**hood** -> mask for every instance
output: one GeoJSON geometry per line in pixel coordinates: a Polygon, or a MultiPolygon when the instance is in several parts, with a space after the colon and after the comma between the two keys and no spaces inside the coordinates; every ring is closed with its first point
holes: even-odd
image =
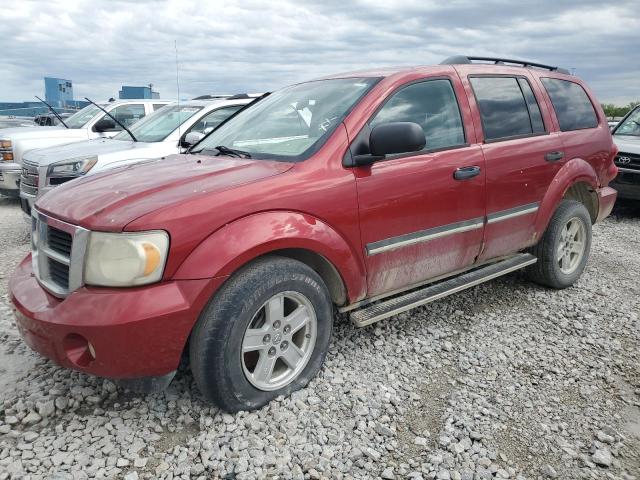
{"type": "Polygon", "coordinates": [[[621,152],[631,153],[636,154],[640,154],[640,136],[614,135],[613,138],[616,145],[621,152]]]}
{"type": "Polygon", "coordinates": [[[29,151],[24,154],[23,159],[30,162],[43,166],[66,160],[70,160],[82,157],[97,156],[102,160],[102,156],[111,156],[111,154],[128,153],[125,155],[113,155],[114,159],[131,158],[145,158],[145,153],[153,153],[157,151],[156,147],[157,143],[135,142],[131,141],[115,140],[107,138],[98,138],[100,139],[89,140],[61,145],[29,151]]]}
{"type": "Polygon", "coordinates": [[[169,206],[177,207],[181,203],[202,195],[213,196],[218,192],[280,174],[292,168],[292,163],[199,155],[172,155],[165,158],[120,168],[69,182],[48,192],[35,203],[37,209],[54,217],[89,229],[107,231],[121,231],[127,224],[144,215],[169,206]]]}
{"type": "Polygon", "coordinates": [[[68,129],[62,126],[35,126],[33,127],[28,127],[8,128],[0,130],[0,138],[5,139],[17,140],[41,138],[87,138],[87,133],[85,129],[68,129]]]}

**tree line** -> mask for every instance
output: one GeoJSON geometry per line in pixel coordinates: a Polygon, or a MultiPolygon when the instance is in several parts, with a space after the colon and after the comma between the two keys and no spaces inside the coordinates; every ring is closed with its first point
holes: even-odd
{"type": "Polygon", "coordinates": [[[602,107],[607,117],[623,117],[632,109],[636,106],[640,105],[640,101],[631,102],[625,106],[617,106],[613,104],[602,104],[602,107]]]}

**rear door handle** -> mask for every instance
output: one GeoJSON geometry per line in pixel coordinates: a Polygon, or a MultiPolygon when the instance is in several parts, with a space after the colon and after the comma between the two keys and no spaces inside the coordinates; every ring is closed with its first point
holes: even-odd
{"type": "Polygon", "coordinates": [[[481,170],[479,166],[465,166],[467,167],[462,167],[455,170],[453,176],[455,180],[464,180],[472,178],[480,174],[481,170]]]}
{"type": "Polygon", "coordinates": [[[564,152],[560,151],[552,151],[554,152],[550,152],[545,155],[545,160],[549,162],[553,162],[561,160],[564,158],[564,152]]]}

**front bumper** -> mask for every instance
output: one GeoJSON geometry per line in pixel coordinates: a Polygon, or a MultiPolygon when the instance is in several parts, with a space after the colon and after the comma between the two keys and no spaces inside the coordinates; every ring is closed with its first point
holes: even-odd
{"type": "Polygon", "coordinates": [[[20,166],[15,163],[7,163],[3,164],[0,164],[0,194],[13,197],[19,197],[19,189],[21,170],[20,166]]]}
{"type": "Polygon", "coordinates": [[[621,198],[636,200],[640,200],[640,170],[628,169],[629,168],[618,167],[618,174],[616,178],[610,182],[610,186],[618,191],[618,197],[621,198]]]}
{"type": "Polygon", "coordinates": [[[42,288],[36,279],[31,266],[31,254],[22,261],[9,281],[11,299],[14,307],[18,329],[25,342],[34,350],[62,366],[102,377],[118,379],[127,379],[164,376],[176,370],[189,335],[202,310],[211,296],[222,283],[225,278],[193,280],[169,281],[144,287],[115,289],[82,287],[63,299],[52,296],[42,288]]]}

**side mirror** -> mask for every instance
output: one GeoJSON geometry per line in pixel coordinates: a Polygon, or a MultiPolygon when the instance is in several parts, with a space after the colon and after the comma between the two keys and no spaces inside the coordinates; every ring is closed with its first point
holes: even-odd
{"type": "Polygon", "coordinates": [[[96,132],[107,132],[116,130],[116,124],[112,119],[108,118],[105,118],[100,120],[94,125],[93,130],[96,132]]]}
{"type": "Polygon", "coordinates": [[[205,135],[199,132],[190,132],[185,135],[185,136],[180,144],[184,147],[189,147],[194,145],[200,141],[205,135]]]}
{"type": "Polygon", "coordinates": [[[412,122],[391,122],[375,126],[372,130],[369,139],[369,146],[370,154],[366,155],[358,155],[353,158],[353,161],[356,166],[362,166],[367,165],[382,159],[387,155],[403,153],[417,152],[422,150],[426,144],[426,137],[423,129],[419,124],[412,122]]]}

